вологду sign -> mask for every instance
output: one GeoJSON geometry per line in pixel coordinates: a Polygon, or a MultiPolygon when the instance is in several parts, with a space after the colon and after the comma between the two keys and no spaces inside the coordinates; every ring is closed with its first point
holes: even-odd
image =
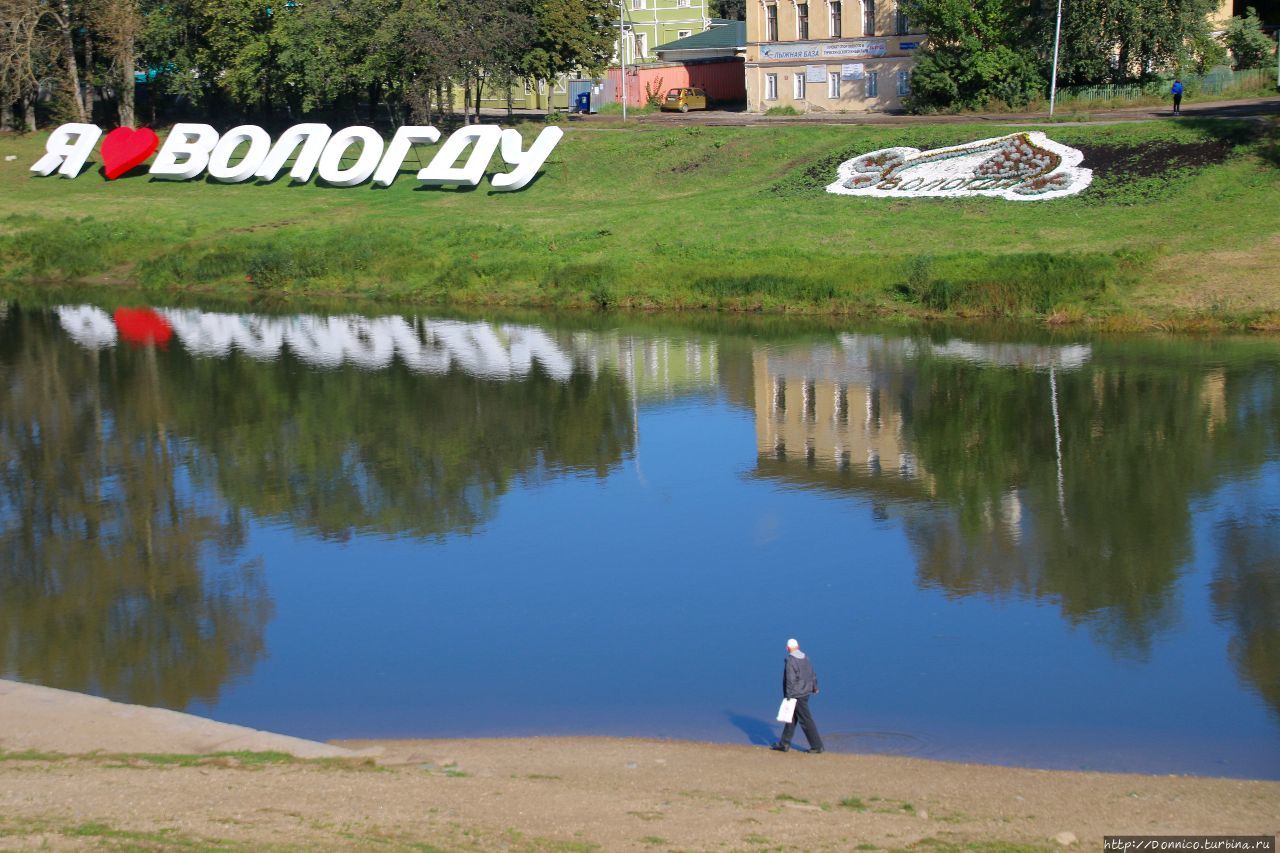
{"type": "MultiPolygon", "coordinates": [[[[147,173],[154,177],[185,181],[205,174],[218,182],[237,183],[255,179],[270,181],[294,158],[289,174],[294,181],[307,182],[316,174],[329,186],[354,187],[370,180],[381,187],[392,184],[414,144],[435,144],[441,134],[432,126],[402,126],[387,143],[373,127],[353,126],[334,132],[325,124],[299,124],[288,129],[274,142],[263,128],[245,124],[221,134],[208,124],[176,123],[162,145],[152,129],[116,128],[104,138],[100,152],[107,180],[113,180],[142,164],[160,148],[147,173]],[[357,150],[353,163],[343,165],[348,153],[357,150]]],[[[519,191],[531,182],[564,134],[555,126],[545,128],[526,150],[520,132],[487,124],[463,127],[449,136],[428,164],[417,172],[417,179],[426,186],[478,186],[495,152],[512,170],[490,175],[491,188],[498,191],[519,191]]],[[[45,153],[30,169],[41,175],[59,173],[71,179],[79,176],[103,131],[94,124],[64,123],[50,134],[45,153]]]]}

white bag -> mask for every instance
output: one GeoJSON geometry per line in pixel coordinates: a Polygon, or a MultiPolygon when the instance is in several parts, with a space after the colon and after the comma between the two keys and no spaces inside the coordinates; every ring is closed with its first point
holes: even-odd
{"type": "Polygon", "coordinates": [[[793,698],[782,699],[777,715],[777,721],[785,723],[791,723],[794,718],[794,714],[797,700],[793,698]]]}

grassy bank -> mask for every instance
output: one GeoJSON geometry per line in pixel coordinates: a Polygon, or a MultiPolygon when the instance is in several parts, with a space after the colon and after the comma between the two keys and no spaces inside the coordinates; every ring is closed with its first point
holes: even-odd
{"type": "Polygon", "coordinates": [[[888,316],[992,316],[1132,326],[1280,327],[1280,295],[1272,284],[1280,254],[1280,152],[1275,125],[1206,120],[1052,127],[1052,138],[1084,149],[1096,181],[1084,194],[1064,200],[1022,203],[991,199],[882,200],[831,196],[823,191],[841,159],[891,144],[931,148],[1010,131],[990,124],[894,128],[806,126],[600,129],[570,127],[539,180],[520,194],[420,189],[408,168],[389,189],[340,189],[278,180],[268,185],[158,182],[142,174],[107,183],[94,167],[76,180],[34,177],[27,169],[43,148],[44,137],[0,136],[0,285],[10,293],[93,286],[125,288],[153,302],[198,294],[245,302],[329,298],[441,305],[773,311],[888,316]]]}

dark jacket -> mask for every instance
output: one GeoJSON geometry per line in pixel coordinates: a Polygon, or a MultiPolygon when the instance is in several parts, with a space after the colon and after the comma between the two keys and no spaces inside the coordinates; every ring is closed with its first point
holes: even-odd
{"type": "Polygon", "coordinates": [[[789,653],[785,659],[783,685],[784,698],[801,698],[818,692],[818,684],[816,674],[810,660],[801,651],[798,656],[789,653]]]}

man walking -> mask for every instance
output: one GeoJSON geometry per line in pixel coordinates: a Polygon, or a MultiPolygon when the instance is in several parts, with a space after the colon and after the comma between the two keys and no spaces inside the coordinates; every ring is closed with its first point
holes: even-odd
{"type": "Polygon", "coordinates": [[[1180,115],[1180,106],[1184,88],[1180,79],[1176,79],[1172,85],[1171,90],[1173,105],[1173,115],[1180,115]]]}
{"type": "Polygon", "coordinates": [[[809,752],[815,754],[824,752],[822,741],[808,707],[809,697],[818,692],[817,678],[811,662],[800,648],[797,640],[790,638],[787,642],[787,654],[784,665],[783,692],[784,698],[797,700],[792,720],[785,725],[780,740],[772,745],[771,749],[784,752],[789,749],[798,722],[802,727],[809,746],[809,752]]]}

